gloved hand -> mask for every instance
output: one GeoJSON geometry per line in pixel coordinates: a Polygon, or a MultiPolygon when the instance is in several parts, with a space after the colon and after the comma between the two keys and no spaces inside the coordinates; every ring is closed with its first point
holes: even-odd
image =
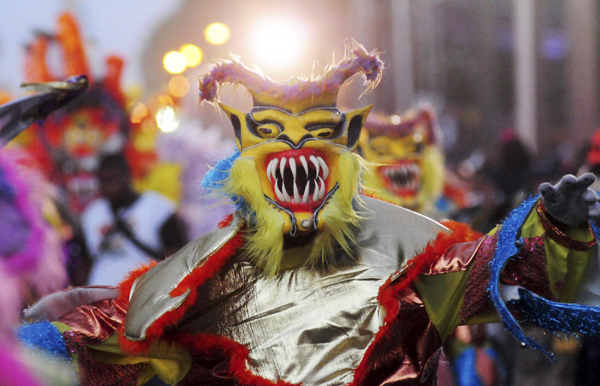
{"type": "Polygon", "coordinates": [[[542,183],[539,188],[543,203],[548,214],[557,220],[571,227],[575,227],[584,224],[591,218],[596,218],[600,216],[600,206],[596,192],[588,187],[595,182],[595,176],[591,173],[587,173],[578,178],[572,175],[566,175],[554,186],[549,183],[542,183]]]}

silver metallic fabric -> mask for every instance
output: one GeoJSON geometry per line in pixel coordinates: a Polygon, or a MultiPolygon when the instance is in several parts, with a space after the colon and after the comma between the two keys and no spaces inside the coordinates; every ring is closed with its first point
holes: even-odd
{"type": "MultiPolygon", "coordinates": [[[[302,267],[286,270],[272,278],[265,277],[258,268],[242,257],[235,257],[201,289],[201,294],[194,305],[178,323],[177,330],[182,332],[212,334],[225,336],[247,346],[250,350],[248,367],[256,374],[272,381],[282,379],[288,382],[309,385],[338,385],[351,382],[355,370],[383,322],[383,311],[377,301],[379,289],[389,277],[399,270],[405,261],[415,256],[437,233],[447,229],[436,222],[406,209],[365,197],[364,219],[358,231],[355,256],[351,257],[340,251],[335,264],[319,270],[302,267]]],[[[173,262],[172,267],[185,267],[185,272],[163,271],[163,263],[153,269],[153,278],[142,277],[134,290],[126,323],[127,337],[143,337],[144,328],[174,306],[163,298],[189,271],[188,264],[173,262]]],[[[205,256],[190,257],[185,253],[196,253],[197,247],[170,259],[192,261],[197,265],[205,256]]],[[[216,244],[224,244],[211,239],[216,244]]]]}
{"type": "Polygon", "coordinates": [[[172,290],[178,286],[181,281],[215,252],[236,235],[242,224],[242,219],[235,215],[230,225],[224,228],[211,231],[193,241],[171,257],[163,261],[135,281],[130,292],[130,304],[125,324],[125,336],[130,340],[135,341],[144,340],[147,329],[153,322],[165,313],[178,307],[183,303],[189,292],[174,298],[169,295],[172,290]]]}

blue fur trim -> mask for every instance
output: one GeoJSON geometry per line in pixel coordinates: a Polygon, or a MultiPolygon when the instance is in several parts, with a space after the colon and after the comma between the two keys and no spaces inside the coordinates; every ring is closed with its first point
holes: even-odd
{"type": "Polygon", "coordinates": [[[70,361],[66,346],[61,333],[59,331],[55,326],[48,322],[41,322],[39,323],[35,323],[22,325],[17,331],[18,336],[21,341],[26,347],[34,349],[40,349],[55,357],[56,357],[70,361]]]}
{"type": "Polygon", "coordinates": [[[553,355],[547,351],[531,338],[525,335],[518,323],[507,308],[506,304],[502,300],[499,291],[499,283],[500,275],[509,259],[520,251],[515,244],[519,230],[536,203],[540,196],[528,198],[517,208],[511,212],[509,216],[504,222],[500,231],[495,255],[491,264],[491,274],[490,283],[488,289],[491,298],[501,318],[505,329],[524,344],[539,350],[553,360],[553,355]]]}
{"type": "Polygon", "coordinates": [[[523,288],[519,288],[520,299],[510,303],[517,305],[521,314],[529,321],[548,330],[559,332],[573,333],[577,332],[588,335],[595,335],[600,334],[600,308],[570,303],[562,303],[550,301],[531,292],[523,288]]]}
{"type": "MultiPolygon", "coordinates": [[[[236,149],[231,155],[221,160],[210,170],[206,173],[201,183],[201,187],[208,194],[214,193],[222,196],[226,180],[230,177],[231,169],[235,160],[240,157],[240,152],[236,149]]],[[[235,195],[227,195],[236,205],[237,209],[246,212],[248,206],[242,197],[235,195]]]]}
{"type": "Polygon", "coordinates": [[[456,382],[458,386],[483,386],[483,385],[476,371],[476,350],[471,346],[464,350],[454,361],[452,366],[456,382]]]}
{"type": "Polygon", "coordinates": [[[214,192],[219,192],[223,190],[225,182],[229,177],[231,172],[231,169],[235,160],[240,157],[240,153],[237,149],[233,154],[217,162],[217,164],[210,170],[206,173],[201,183],[201,187],[209,193],[214,192]]]}

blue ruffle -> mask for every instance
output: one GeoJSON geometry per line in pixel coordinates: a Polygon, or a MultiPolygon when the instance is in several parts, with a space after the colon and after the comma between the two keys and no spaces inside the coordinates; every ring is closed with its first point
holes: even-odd
{"type": "MultiPolygon", "coordinates": [[[[600,308],[567,303],[552,302],[533,293],[523,288],[519,288],[520,299],[509,303],[518,309],[520,315],[526,321],[550,331],[567,333],[600,334],[600,308]]],[[[553,361],[553,355],[544,349],[530,337],[526,336],[500,297],[499,290],[499,277],[507,261],[519,252],[515,244],[519,229],[538,199],[531,197],[519,207],[513,211],[503,225],[498,240],[496,254],[492,263],[492,273],[489,287],[490,295],[501,317],[505,328],[514,336],[526,345],[531,346],[541,351],[553,361]]],[[[600,229],[593,221],[591,223],[596,239],[600,236],[600,229]]]]}
{"type": "Polygon", "coordinates": [[[531,292],[523,288],[519,288],[520,299],[512,302],[518,307],[521,314],[525,317],[527,321],[551,331],[557,332],[574,333],[580,333],[588,335],[595,335],[600,334],[600,308],[587,306],[571,303],[562,303],[550,301],[531,292]]]}
{"type": "Polygon", "coordinates": [[[42,322],[36,323],[22,325],[17,331],[18,336],[24,346],[33,349],[40,349],[54,357],[56,357],[70,361],[65,342],[63,339],[62,335],[55,326],[48,322],[42,322]]]}
{"type": "Polygon", "coordinates": [[[520,327],[518,322],[514,318],[501,298],[499,291],[499,279],[505,265],[511,257],[517,254],[519,250],[515,244],[517,240],[517,236],[522,225],[538,200],[539,197],[529,197],[517,208],[511,212],[509,216],[504,222],[500,231],[497,244],[496,253],[491,264],[491,276],[488,290],[491,298],[501,318],[505,329],[527,346],[530,346],[541,351],[553,361],[553,355],[542,347],[530,337],[526,336],[520,327]]]}

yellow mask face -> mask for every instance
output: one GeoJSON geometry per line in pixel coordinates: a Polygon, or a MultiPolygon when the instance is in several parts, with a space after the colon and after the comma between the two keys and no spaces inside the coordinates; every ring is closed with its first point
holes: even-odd
{"type": "Polygon", "coordinates": [[[376,131],[370,132],[366,127],[360,139],[360,150],[363,156],[371,165],[371,172],[364,175],[365,189],[368,193],[385,200],[420,212],[424,211],[428,205],[432,205],[441,193],[443,184],[443,157],[439,148],[431,138],[431,132],[425,123],[415,125],[400,132],[388,131],[376,131]]]}
{"type": "Polygon", "coordinates": [[[240,158],[253,160],[260,185],[260,193],[268,205],[280,213],[283,221],[282,231],[284,235],[296,236],[309,234],[323,229],[322,213],[339,187],[341,180],[345,178],[356,179],[356,175],[345,174],[339,167],[340,156],[344,153],[351,151],[357,146],[361,128],[370,110],[371,106],[345,113],[341,113],[336,107],[315,107],[300,111],[268,106],[256,106],[247,114],[225,105],[220,106],[225,111],[231,120],[235,132],[237,145],[241,153],[240,158]]]}

